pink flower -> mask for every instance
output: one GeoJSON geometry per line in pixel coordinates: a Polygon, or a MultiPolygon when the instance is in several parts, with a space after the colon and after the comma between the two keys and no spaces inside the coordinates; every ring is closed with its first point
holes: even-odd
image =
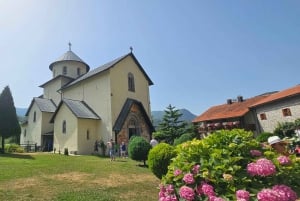
{"type": "Polygon", "coordinates": [[[257,196],[258,201],[282,201],[279,198],[278,193],[275,191],[271,189],[264,189],[258,193],[257,196]]]}
{"type": "Polygon", "coordinates": [[[243,200],[248,201],[250,198],[250,193],[248,191],[244,190],[240,190],[236,191],[236,196],[237,200],[241,200],[242,201],[243,200]]]}
{"type": "Polygon", "coordinates": [[[198,164],[196,165],[194,165],[192,169],[192,173],[194,174],[198,174],[200,169],[200,165],[198,164]]]}
{"type": "Polygon", "coordinates": [[[159,201],[178,201],[177,197],[173,194],[174,195],[169,195],[165,197],[161,200],[159,201]]]}
{"type": "Polygon", "coordinates": [[[176,169],[174,172],[174,176],[177,176],[181,174],[182,172],[180,169],[176,169]]]}
{"type": "Polygon", "coordinates": [[[161,184],[160,187],[159,197],[159,201],[177,201],[177,198],[174,192],[174,186],[170,184],[169,186],[168,184],[166,188],[165,186],[161,184]]]}
{"type": "Polygon", "coordinates": [[[195,181],[193,175],[194,174],[188,173],[184,175],[183,180],[186,184],[193,184],[195,181]]]}
{"type": "Polygon", "coordinates": [[[290,158],[286,156],[279,156],[277,159],[281,165],[289,165],[291,162],[290,158]]]}
{"type": "Polygon", "coordinates": [[[262,155],[261,151],[257,150],[250,150],[250,152],[251,156],[255,157],[260,156],[262,155]]]}
{"type": "Polygon", "coordinates": [[[187,186],[182,186],[179,191],[179,193],[180,197],[187,200],[188,201],[192,201],[194,199],[195,193],[194,195],[194,190],[191,188],[187,186]]]}
{"type": "Polygon", "coordinates": [[[295,201],[298,197],[296,193],[297,192],[295,192],[289,187],[285,185],[276,185],[274,186],[273,186],[272,190],[276,191],[280,196],[282,201],[295,201]]]}
{"type": "Polygon", "coordinates": [[[169,194],[169,195],[174,193],[174,186],[170,184],[171,185],[167,185],[166,189],[166,193],[169,194]]]}
{"type": "Polygon", "coordinates": [[[164,198],[166,193],[166,187],[165,189],[164,185],[160,184],[160,187],[159,198],[164,198]]]}
{"type": "Polygon", "coordinates": [[[208,196],[215,196],[215,194],[213,186],[210,185],[206,183],[203,183],[201,187],[201,191],[204,192],[202,193],[208,196]]]}
{"type": "Polygon", "coordinates": [[[226,201],[222,198],[214,196],[210,196],[209,199],[209,201],[226,201]]]}
{"type": "Polygon", "coordinates": [[[252,176],[257,176],[255,175],[262,176],[268,176],[272,175],[276,173],[276,168],[274,164],[270,160],[263,158],[262,159],[258,159],[256,162],[248,164],[247,167],[247,172],[252,176]]]}

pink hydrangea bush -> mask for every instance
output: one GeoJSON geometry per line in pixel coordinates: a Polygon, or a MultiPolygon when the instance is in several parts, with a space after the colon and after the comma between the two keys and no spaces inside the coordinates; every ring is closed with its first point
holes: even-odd
{"type": "Polygon", "coordinates": [[[274,199],[280,199],[284,201],[295,201],[298,197],[296,192],[300,192],[300,160],[296,160],[295,156],[281,156],[271,150],[262,148],[259,143],[253,137],[253,133],[238,129],[230,131],[226,130],[215,133],[202,140],[195,140],[187,142],[176,147],[178,155],[172,160],[167,173],[163,178],[160,188],[159,197],[160,201],[176,200],[181,201],[185,200],[190,201],[199,201],[203,200],[214,201],[266,201],[274,199]]]}

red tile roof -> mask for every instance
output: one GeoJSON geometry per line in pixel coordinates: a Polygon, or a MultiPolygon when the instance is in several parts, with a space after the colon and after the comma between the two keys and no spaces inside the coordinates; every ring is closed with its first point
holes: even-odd
{"type": "Polygon", "coordinates": [[[224,104],[216,106],[214,106],[210,108],[205,112],[199,116],[195,118],[192,122],[196,123],[197,122],[207,121],[214,120],[231,118],[240,117],[246,114],[249,110],[249,106],[253,105],[258,102],[265,99],[265,98],[269,96],[270,95],[262,95],[247,99],[246,99],[241,102],[232,102],[232,104],[224,104]]]}
{"type": "Polygon", "coordinates": [[[288,97],[294,96],[295,95],[299,95],[300,93],[300,85],[297,85],[291,88],[285,89],[287,90],[280,91],[276,93],[271,94],[271,95],[266,98],[259,101],[251,105],[250,107],[253,107],[261,105],[275,101],[288,97]]]}

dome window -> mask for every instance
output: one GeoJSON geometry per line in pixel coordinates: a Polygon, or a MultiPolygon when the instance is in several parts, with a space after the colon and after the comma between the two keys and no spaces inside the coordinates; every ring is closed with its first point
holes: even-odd
{"type": "Polygon", "coordinates": [[[65,65],[63,68],[63,75],[66,75],[67,73],[67,67],[65,65]]]}

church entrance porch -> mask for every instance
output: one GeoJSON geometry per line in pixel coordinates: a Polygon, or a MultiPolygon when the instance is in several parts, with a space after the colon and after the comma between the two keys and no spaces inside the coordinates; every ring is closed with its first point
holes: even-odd
{"type": "Polygon", "coordinates": [[[49,152],[53,151],[53,132],[48,132],[50,133],[46,133],[42,134],[42,138],[41,151],[45,152],[49,152]]]}

